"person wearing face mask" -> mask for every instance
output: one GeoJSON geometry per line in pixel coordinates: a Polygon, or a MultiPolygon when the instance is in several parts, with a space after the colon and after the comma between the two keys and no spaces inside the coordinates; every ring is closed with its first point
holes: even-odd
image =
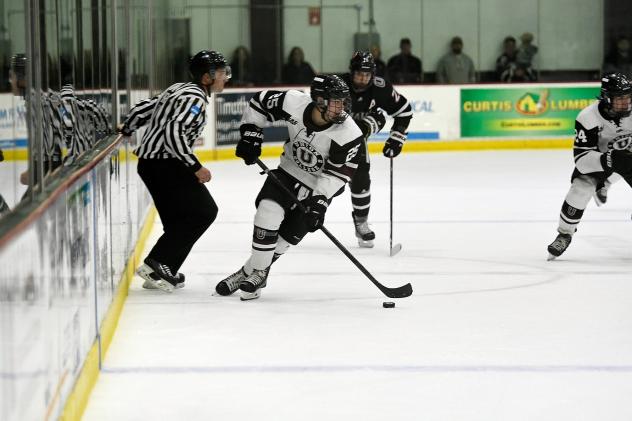
{"type": "Polygon", "coordinates": [[[632,77],[632,54],[630,41],[628,37],[622,36],[616,41],[616,48],[605,58],[603,68],[604,73],[619,72],[624,74],[629,77],[632,77]]]}
{"type": "Polygon", "coordinates": [[[356,161],[362,140],[362,132],[350,116],[351,108],[350,89],[340,77],[333,75],[318,75],[313,78],[309,94],[296,90],[281,91],[265,90],[255,93],[244,112],[240,128],[241,138],[236,148],[236,155],[244,160],[246,165],[253,165],[261,154],[261,145],[264,139],[262,127],[270,122],[283,122],[288,128],[289,138],[284,145],[278,168],[271,171],[255,200],[256,210],[253,230],[251,254],[242,267],[218,283],[215,288],[215,295],[228,296],[241,289],[241,300],[259,299],[261,288],[266,287],[270,266],[293,245],[297,245],[308,232],[314,232],[322,227],[327,209],[333,198],[341,194],[351,179],[358,165],[356,161]],[[306,214],[297,207],[283,188],[294,193],[304,206],[306,214]],[[275,179],[285,187],[280,188],[275,179]]]}
{"type": "Polygon", "coordinates": [[[137,172],[150,192],[162,222],[164,231],[137,272],[145,281],[143,287],[147,289],[158,289],[169,292],[184,285],[184,274],[177,273],[194,244],[216,218],[218,207],[204,184],[211,180],[211,171],[202,166],[192,151],[192,146],[201,133],[206,123],[206,108],[211,94],[222,92],[225,84],[231,77],[231,69],[221,52],[202,50],[189,60],[190,82],[173,84],[159,95],[140,102],[133,107],[120,130],[123,135],[129,136],[142,126],[147,126],[139,146],[133,152],[139,157],[137,172]]]}
{"type": "Polygon", "coordinates": [[[552,260],[562,255],[570,244],[589,201],[593,196],[597,205],[606,204],[609,185],[623,178],[632,187],[632,82],[622,73],[613,73],[602,76],[601,91],[597,101],[580,111],[575,121],[575,139],[573,148],[575,167],[571,177],[571,186],[563,203],[559,217],[558,235],[548,247],[549,256],[548,260],[552,260]]]}
{"type": "Polygon", "coordinates": [[[451,40],[451,51],[443,56],[439,62],[437,70],[437,82],[443,84],[464,84],[476,82],[475,70],[473,61],[469,56],[462,52],[463,48],[463,42],[461,38],[457,36],[451,40]]]}

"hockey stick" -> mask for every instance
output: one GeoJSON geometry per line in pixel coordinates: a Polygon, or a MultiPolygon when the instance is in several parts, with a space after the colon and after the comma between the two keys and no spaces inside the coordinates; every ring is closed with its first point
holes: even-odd
{"type": "MultiPolygon", "coordinates": [[[[364,275],[383,293],[390,298],[401,298],[410,296],[413,291],[410,283],[396,288],[390,288],[385,286],[375,279],[372,275],[323,225],[320,229],[338,248],[341,252],[347,256],[364,275]]],[[[280,188],[287,194],[302,212],[306,212],[306,209],[293,192],[287,188],[265,164],[260,159],[256,159],[256,163],[273,181],[280,188]]]]}
{"type": "Polygon", "coordinates": [[[399,243],[393,246],[393,158],[391,155],[390,160],[390,256],[392,257],[398,253],[402,249],[402,245],[399,243]]]}

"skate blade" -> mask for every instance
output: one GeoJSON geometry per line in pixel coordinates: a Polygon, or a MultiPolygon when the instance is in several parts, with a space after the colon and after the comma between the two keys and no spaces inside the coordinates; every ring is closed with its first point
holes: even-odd
{"type": "Polygon", "coordinates": [[[153,271],[148,265],[144,264],[137,269],[136,273],[144,279],[143,288],[148,289],[158,289],[170,293],[174,291],[174,286],[168,282],[162,279],[156,280],[151,277],[153,271]]]}
{"type": "Polygon", "coordinates": [[[247,301],[256,299],[260,298],[261,293],[260,290],[258,290],[253,293],[249,293],[244,291],[241,291],[240,301],[247,301]]]}
{"type": "Polygon", "coordinates": [[[234,293],[235,292],[228,294],[221,294],[217,292],[218,291],[214,289],[211,295],[215,297],[231,297],[234,293]]]}
{"type": "Polygon", "coordinates": [[[551,261],[556,259],[556,258],[560,256],[555,256],[549,253],[547,260],[547,261],[551,261]]]}
{"type": "MultiPolygon", "coordinates": [[[[154,286],[153,282],[145,280],[145,281],[142,286],[142,288],[150,290],[159,289],[155,286],[154,286]]],[[[173,285],[174,289],[180,289],[184,288],[185,284],[184,282],[179,282],[181,283],[177,283],[174,287],[173,285]]]]}
{"type": "Polygon", "coordinates": [[[394,256],[401,251],[402,247],[402,245],[401,244],[397,244],[391,248],[390,251],[390,257],[392,257],[394,256]]]}
{"type": "Polygon", "coordinates": [[[373,248],[374,246],[374,241],[372,240],[364,240],[358,239],[358,243],[361,248],[373,248]]]}
{"type": "Polygon", "coordinates": [[[157,289],[154,285],[153,281],[145,280],[142,286],[143,290],[144,289],[152,290],[157,289]]]}

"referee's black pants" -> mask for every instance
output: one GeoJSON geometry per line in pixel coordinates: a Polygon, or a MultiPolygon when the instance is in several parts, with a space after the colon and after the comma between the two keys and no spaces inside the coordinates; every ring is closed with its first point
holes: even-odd
{"type": "Polygon", "coordinates": [[[171,159],[139,159],[137,170],[139,175],[150,192],[163,225],[164,232],[152,249],[147,257],[169,266],[173,273],[177,273],[190,251],[193,245],[217,217],[218,207],[204,184],[200,183],[194,173],[177,158],[171,159]]]}

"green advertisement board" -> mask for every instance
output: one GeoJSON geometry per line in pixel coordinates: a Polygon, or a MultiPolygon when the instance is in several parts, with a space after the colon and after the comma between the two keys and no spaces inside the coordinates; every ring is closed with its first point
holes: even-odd
{"type": "Polygon", "coordinates": [[[505,137],[528,136],[572,136],[574,132],[574,122],[580,110],[591,104],[599,93],[599,87],[558,87],[534,86],[533,87],[513,88],[461,89],[461,137],[505,137]]]}

